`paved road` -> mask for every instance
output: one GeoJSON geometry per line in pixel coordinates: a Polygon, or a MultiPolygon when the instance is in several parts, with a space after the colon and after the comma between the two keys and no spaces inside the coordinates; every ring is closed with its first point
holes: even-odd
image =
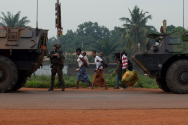
{"type": "Polygon", "coordinates": [[[63,92],[59,90],[53,91],[54,92],[49,92],[44,89],[26,89],[24,88],[19,91],[14,93],[0,93],[0,109],[68,109],[66,110],[75,109],[103,109],[169,109],[176,108],[174,109],[184,108],[188,108],[188,95],[180,95],[172,93],[165,93],[160,90],[142,89],[129,89],[125,91],[119,91],[121,90],[114,91],[113,89],[107,90],[102,90],[101,88],[93,90],[89,90],[85,89],[77,90],[68,89],[67,91],[63,92]]]}

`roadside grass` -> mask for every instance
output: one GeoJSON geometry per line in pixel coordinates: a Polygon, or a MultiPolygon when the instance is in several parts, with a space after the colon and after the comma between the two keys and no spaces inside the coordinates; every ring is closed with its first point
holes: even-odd
{"type": "MultiPolygon", "coordinates": [[[[31,88],[49,88],[51,80],[51,78],[52,77],[48,76],[40,75],[42,76],[38,76],[29,78],[24,87],[31,88]]],[[[155,80],[156,79],[152,79],[147,76],[144,76],[139,74],[139,79],[135,85],[134,86],[134,87],[139,88],[158,88],[157,84],[155,80]]],[[[75,87],[76,85],[77,76],[72,76],[64,75],[65,85],[66,89],[67,88],[75,87]]],[[[115,87],[116,83],[116,76],[118,75],[114,75],[104,74],[104,76],[109,87],[115,87]]],[[[56,75],[55,84],[54,88],[60,88],[61,86],[58,82],[58,78],[56,75]]],[[[80,81],[79,87],[84,88],[91,86],[88,84],[82,84],[80,81]]],[[[93,76],[89,76],[89,80],[90,79],[92,83],[93,81],[93,76]]],[[[120,81],[120,85],[121,87],[121,83],[120,81]]]]}
{"type": "Polygon", "coordinates": [[[135,85],[134,86],[134,87],[139,88],[151,88],[158,89],[159,88],[157,84],[155,79],[150,78],[150,77],[139,74],[139,76],[138,74],[139,79],[135,85]]]}

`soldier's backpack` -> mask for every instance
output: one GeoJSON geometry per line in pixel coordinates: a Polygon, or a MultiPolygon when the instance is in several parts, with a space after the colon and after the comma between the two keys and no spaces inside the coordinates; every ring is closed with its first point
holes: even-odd
{"type": "Polygon", "coordinates": [[[133,65],[131,61],[129,59],[128,62],[128,70],[131,71],[133,70],[133,65]]]}

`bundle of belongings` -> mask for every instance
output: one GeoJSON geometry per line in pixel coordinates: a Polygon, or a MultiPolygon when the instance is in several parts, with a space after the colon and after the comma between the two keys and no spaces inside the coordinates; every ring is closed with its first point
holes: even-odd
{"type": "Polygon", "coordinates": [[[113,56],[116,57],[117,65],[118,63],[116,70],[117,73],[119,77],[124,84],[128,86],[134,86],[134,84],[138,81],[139,77],[138,79],[138,75],[135,71],[131,71],[133,70],[133,65],[131,61],[129,59],[128,62],[128,67],[126,71],[123,75],[122,77],[122,71],[121,73],[122,69],[122,62],[120,60],[120,52],[115,52],[114,51],[113,56]],[[117,61],[118,60],[120,61],[117,61]]]}
{"type": "Polygon", "coordinates": [[[127,69],[123,76],[121,81],[126,85],[129,86],[134,86],[134,84],[138,81],[139,77],[138,79],[138,74],[134,71],[130,71],[127,69]]]}

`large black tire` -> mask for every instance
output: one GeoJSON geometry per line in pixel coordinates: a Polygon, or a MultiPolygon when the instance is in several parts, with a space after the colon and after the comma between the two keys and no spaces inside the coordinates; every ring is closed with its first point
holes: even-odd
{"type": "Polygon", "coordinates": [[[18,77],[18,73],[17,68],[13,61],[10,59],[6,57],[2,56],[0,56],[0,92],[2,93],[6,92],[10,90],[12,90],[12,89],[15,85],[17,81],[18,77]]]}
{"type": "Polygon", "coordinates": [[[16,91],[20,89],[20,88],[24,86],[27,81],[27,77],[20,77],[22,78],[18,78],[16,85],[13,87],[12,91],[16,91]]]}
{"type": "Polygon", "coordinates": [[[171,92],[171,91],[168,87],[165,79],[156,79],[156,81],[160,89],[161,89],[165,92],[171,92]]]}
{"type": "Polygon", "coordinates": [[[169,69],[167,71],[166,75],[166,79],[167,85],[171,91],[172,91],[178,94],[187,94],[188,92],[188,60],[180,60],[175,62],[169,67],[169,69]]]}

